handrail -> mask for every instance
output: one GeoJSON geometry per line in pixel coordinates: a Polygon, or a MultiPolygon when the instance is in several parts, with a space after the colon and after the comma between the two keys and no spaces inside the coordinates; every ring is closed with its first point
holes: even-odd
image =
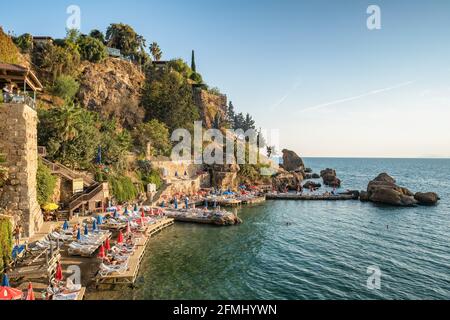
{"type": "Polygon", "coordinates": [[[52,162],[42,157],[43,162],[49,167],[50,167],[53,172],[57,172],[65,175],[67,177],[65,178],[75,179],[82,178],[85,184],[88,185],[92,185],[96,183],[95,180],[92,179],[87,176],[82,174],[76,173],[72,170],[61,164],[52,162]]]}
{"type": "Polygon", "coordinates": [[[72,201],[71,201],[69,205],[69,209],[70,211],[75,209],[76,208],[82,203],[91,199],[96,195],[102,191],[104,190],[104,185],[105,184],[101,183],[100,184],[87,194],[83,194],[78,197],[72,201]]]}

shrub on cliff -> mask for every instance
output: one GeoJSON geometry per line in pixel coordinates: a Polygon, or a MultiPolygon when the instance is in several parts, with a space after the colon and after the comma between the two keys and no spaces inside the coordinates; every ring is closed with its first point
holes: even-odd
{"type": "Polygon", "coordinates": [[[78,41],[80,55],[82,60],[86,60],[93,63],[97,63],[103,61],[108,55],[106,47],[101,41],[92,37],[86,36],[85,37],[81,37],[78,41]]]}
{"type": "Polygon", "coordinates": [[[200,119],[199,112],[193,101],[192,88],[183,76],[177,72],[167,72],[157,75],[154,79],[150,79],[145,85],[142,99],[142,103],[146,111],[146,119],[156,119],[164,123],[169,127],[170,131],[180,128],[189,129],[193,129],[193,122],[200,119]]]}
{"type": "Polygon", "coordinates": [[[131,201],[137,198],[139,194],[138,190],[129,177],[121,176],[116,176],[112,175],[108,177],[108,181],[113,195],[118,202],[121,203],[131,201]]]}
{"type": "Polygon", "coordinates": [[[56,79],[52,89],[52,93],[68,102],[74,101],[73,100],[78,91],[80,87],[79,83],[71,76],[67,75],[61,75],[56,79]]]}
{"type": "Polygon", "coordinates": [[[131,58],[136,58],[140,52],[143,52],[146,45],[145,40],[142,36],[138,35],[132,27],[128,25],[120,23],[121,24],[112,24],[107,28],[106,35],[106,41],[109,46],[121,50],[122,55],[131,58]]]}
{"type": "Polygon", "coordinates": [[[24,53],[29,53],[32,51],[33,47],[33,38],[31,34],[27,33],[26,33],[14,39],[14,42],[20,50],[24,53]]]}
{"type": "Polygon", "coordinates": [[[168,156],[171,149],[171,145],[169,131],[168,126],[161,122],[156,119],[152,119],[152,120],[146,123],[140,124],[133,132],[134,144],[136,148],[139,153],[144,154],[148,151],[150,152],[152,156],[168,156]],[[149,143],[150,145],[150,150],[146,150],[149,143]]]}
{"type": "Polygon", "coordinates": [[[145,186],[149,184],[155,184],[157,189],[161,187],[163,183],[160,172],[152,167],[151,162],[147,160],[141,160],[137,162],[138,169],[138,173],[139,177],[143,184],[145,186]]]}
{"type": "Polygon", "coordinates": [[[12,248],[13,243],[12,238],[12,225],[10,219],[0,216],[0,274],[3,270],[8,264],[11,260],[12,248]]]}
{"type": "Polygon", "coordinates": [[[50,202],[56,185],[56,178],[51,174],[51,170],[46,166],[45,166],[40,159],[38,162],[37,177],[36,175],[37,181],[37,200],[40,206],[42,206],[47,203],[50,202]]]}
{"type": "Polygon", "coordinates": [[[20,61],[20,53],[18,49],[12,40],[10,36],[4,33],[2,28],[0,26],[0,62],[12,64],[18,64],[20,61]]]}
{"type": "Polygon", "coordinates": [[[130,151],[132,144],[132,138],[130,133],[126,130],[120,130],[117,125],[115,121],[106,120],[101,123],[100,131],[101,137],[100,144],[102,148],[102,160],[103,164],[114,166],[114,169],[121,171],[126,169],[126,154],[130,151]]]}

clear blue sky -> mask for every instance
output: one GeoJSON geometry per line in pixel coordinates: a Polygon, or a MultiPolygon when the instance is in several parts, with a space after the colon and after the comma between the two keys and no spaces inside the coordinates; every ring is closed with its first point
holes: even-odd
{"type": "Polygon", "coordinates": [[[284,0],[208,1],[204,0],[130,1],[49,1],[23,1],[9,1],[7,10],[0,11],[0,23],[6,31],[13,31],[17,34],[28,32],[36,35],[65,36],[66,7],[72,4],[80,6],[82,13],[82,32],[86,33],[95,28],[103,30],[112,22],[123,22],[131,25],[150,42],[157,41],[163,50],[165,59],[181,57],[189,62],[191,49],[196,49],[197,66],[209,85],[219,87],[240,111],[252,113],[261,127],[269,129],[279,129],[282,146],[290,148],[305,156],[450,157],[450,2],[443,0],[420,1],[406,0],[326,0],[292,1],[284,0]],[[381,7],[382,30],[370,31],[366,28],[367,8],[371,3],[381,7]]]}

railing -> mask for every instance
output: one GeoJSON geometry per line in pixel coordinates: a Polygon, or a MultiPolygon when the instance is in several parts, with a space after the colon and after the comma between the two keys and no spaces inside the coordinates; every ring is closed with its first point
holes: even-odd
{"type": "Polygon", "coordinates": [[[78,197],[71,202],[70,201],[69,207],[69,211],[72,211],[76,209],[82,204],[90,200],[99,193],[104,191],[104,185],[105,184],[101,183],[88,193],[83,194],[78,197]]]}
{"type": "Polygon", "coordinates": [[[26,95],[21,95],[17,94],[13,95],[9,94],[3,94],[3,102],[5,103],[18,104],[25,104],[32,108],[32,109],[36,110],[36,103],[34,99],[26,95]]]}
{"type": "Polygon", "coordinates": [[[54,163],[44,158],[42,158],[42,160],[46,166],[50,168],[54,173],[57,173],[62,175],[69,179],[73,180],[74,179],[82,178],[84,183],[88,186],[90,186],[96,183],[96,181],[92,179],[85,175],[76,173],[72,170],[63,165],[58,163],[54,163]]]}

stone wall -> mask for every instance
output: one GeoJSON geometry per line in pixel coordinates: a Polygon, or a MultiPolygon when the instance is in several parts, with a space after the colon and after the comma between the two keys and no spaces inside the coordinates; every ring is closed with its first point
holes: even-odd
{"type": "Polygon", "coordinates": [[[4,165],[9,170],[9,178],[6,184],[0,192],[0,208],[12,214],[14,223],[22,225],[25,236],[30,236],[40,229],[44,220],[39,206],[37,202],[36,191],[37,151],[37,115],[36,111],[26,105],[20,104],[0,104],[0,152],[5,155],[6,161],[4,165]]]}

